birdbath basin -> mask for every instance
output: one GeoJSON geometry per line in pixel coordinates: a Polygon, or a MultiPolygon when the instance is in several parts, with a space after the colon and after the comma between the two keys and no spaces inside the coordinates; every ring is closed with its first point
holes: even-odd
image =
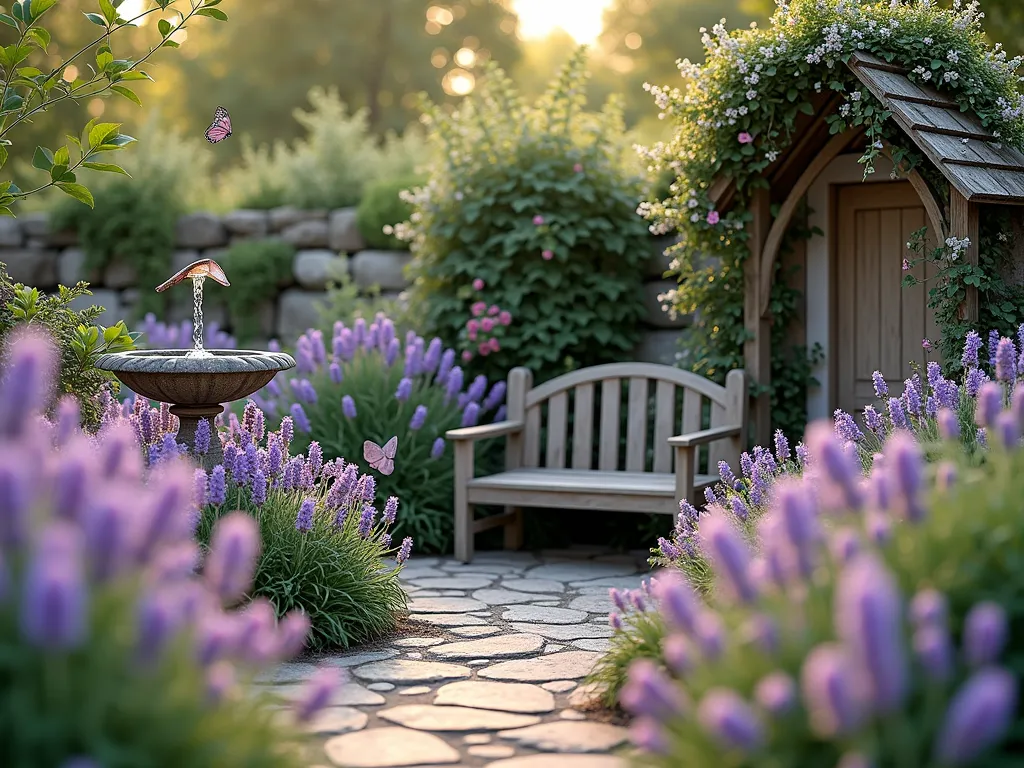
{"type": "Polygon", "coordinates": [[[94,367],[113,373],[127,388],[144,398],[170,404],[170,412],[179,418],[177,442],[188,446],[204,468],[208,470],[223,462],[223,452],[214,421],[224,410],[223,405],[249,396],[268,384],[278,372],[295,367],[296,363],[289,355],[278,352],[247,350],[205,350],[203,344],[203,282],[209,278],[224,286],[230,285],[222,268],[213,260],[203,259],[187,266],[157,288],[157,292],[162,292],[185,280],[191,280],[194,294],[194,325],[193,348],[186,350],[138,350],[100,355],[94,367]],[[211,439],[209,449],[200,456],[195,450],[196,431],[202,419],[209,422],[211,439]]]}
{"type": "Polygon", "coordinates": [[[208,471],[224,460],[213,419],[225,410],[223,405],[249,396],[269,383],[278,372],[295,367],[295,362],[288,354],[251,350],[207,350],[204,357],[189,356],[189,350],[135,350],[126,352],[101,355],[96,361],[96,367],[113,373],[122,383],[139,396],[171,405],[170,412],[179,418],[178,442],[194,447],[196,429],[201,419],[209,420],[213,438],[206,455],[196,457],[208,471]]]}

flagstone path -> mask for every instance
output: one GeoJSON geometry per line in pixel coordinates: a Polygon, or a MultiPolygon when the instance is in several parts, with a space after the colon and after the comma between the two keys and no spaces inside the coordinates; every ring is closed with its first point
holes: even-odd
{"type": "Polygon", "coordinates": [[[505,768],[626,768],[627,732],[623,727],[593,720],[586,710],[593,693],[582,682],[609,643],[609,588],[636,589],[649,574],[643,556],[610,555],[574,549],[533,554],[505,552],[479,553],[470,565],[443,558],[412,558],[401,575],[408,596],[412,631],[365,650],[283,665],[260,680],[260,688],[285,699],[294,697],[318,664],[345,667],[348,679],[330,706],[312,723],[308,755],[310,768],[402,768],[433,765],[505,768]]]}

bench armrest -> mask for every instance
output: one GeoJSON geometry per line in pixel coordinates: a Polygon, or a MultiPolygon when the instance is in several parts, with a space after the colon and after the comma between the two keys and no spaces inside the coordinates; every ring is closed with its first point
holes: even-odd
{"type": "Polygon", "coordinates": [[[520,432],[524,426],[523,422],[506,420],[487,424],[450,430],[446,432],[446,438],[453,441],[473,441],[513,434],[520,432]]]}
{"type": "Polygon", "coordinates": [[[687,434],[671,437],[668,440],[669,445],[675,447],[689,448],[710,443],[722,439],[739,436],[741,430],[740,426],[724,426],[704,430],[687,434]]]}

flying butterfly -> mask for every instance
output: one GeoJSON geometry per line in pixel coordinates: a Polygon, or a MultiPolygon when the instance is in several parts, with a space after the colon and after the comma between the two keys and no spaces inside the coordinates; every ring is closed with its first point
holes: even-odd
{"type": "Polygon", "coordinates": [[[373,442],[368,440],[364,442],[364,459],[371,465],[369,466],[384,475],[390,475],[394,469],[394,459],[397,451],[398,439],[395,435],[382,447],[373,442]]]}
{"type": "Polygon", "coordinates": [[[217,144],[232,135],[232,127],[230,115],[227,110],[223,107],[218,106],[215,112],[213,121],[205,134],[206,139],[212,144],[217,144]]]}

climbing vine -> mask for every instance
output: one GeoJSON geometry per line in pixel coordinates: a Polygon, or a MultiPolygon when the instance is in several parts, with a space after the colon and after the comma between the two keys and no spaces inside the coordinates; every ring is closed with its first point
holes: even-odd
{"type": "MultiPolygon", "coordinates": [[[[866,136],[862,162],[865,178],[875,172],[875,161],[883,152],[891,155],[898,175],[921,165],[923,160],[891,119],[888,111],[844,65],[856,51],[866,52],[907,68],[912,81],[934,86],[973,114],[1002,141],[1018,147],[1024,144],[1024,100],[1018,88],[1017,71],[1021,63],[985,40],[978,3],[955,0],[948,9],[929,0],[776,0],[778,7],[768,27],[729,31],[721,23],[703,34],[705,64],[679,63],[685,82],[682,88],[646,86],[674,130],[671,140],[640,149],[653,171],[673,174],[668,196],[641,204],[640,210],[655,234],[679,233],[672,269],[680,285],[662,299],[679,313],[701,308],[700,326],[708,335],[693,334],[689,351],[693,364],[711,375],[739,362],[743,351],[742,264],[748,253],[749,200],[753,191],[767,184],[761,176],[793,142],[800,116],[816,114],[815,104],[834,96],[838,104],[826,118],[832,135],[857,126],[866,136]],[[716,179],[731,179],[737,191],[728,211],[717,210],[710,191],[716,179]],[[718,262],[714,270],[706,267],[708,257],[718,262]]],[[[778,279],[772,295],[773,327],[773,402],[790,402],[809,382],[814,352],[780,343],[797,304],[778,279]]],[[[946,280],[983,280],[978,274],[945,274],[946,280]]],[[[955,345],[956,328],[947,327],[943,342],[955,345]]],[[[777,421],[792,418],[773,408],[777,421]]],[[[989,281],[995,271],[982,265],[989,281]]],[[[803,427],[799,424],[777,424],[784,428],[803,427]]],[[[991,284],[989,294],[999,294],[991,284]]]]}

